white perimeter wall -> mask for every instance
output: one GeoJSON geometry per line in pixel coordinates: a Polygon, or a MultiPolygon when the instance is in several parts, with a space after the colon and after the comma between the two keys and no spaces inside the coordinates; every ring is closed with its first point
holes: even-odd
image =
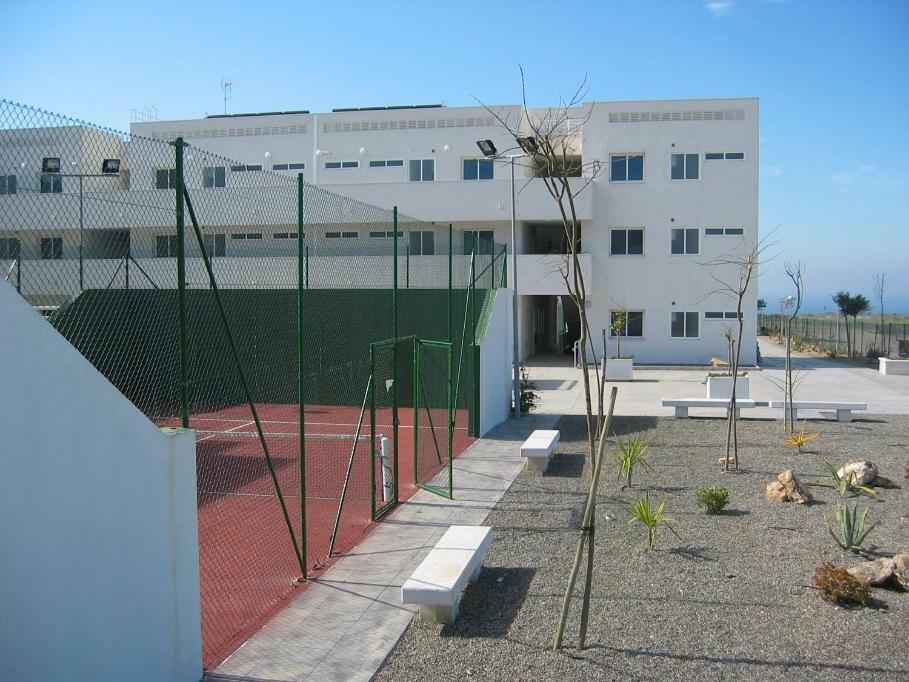
{"type": "Polygon", "coordinates": [[[4,359],[4,377],[0,400],[0,473],[0,667],[4,679],[37,681],[82,680],[197,681],[202,676],[194,434],[188,430],[166,433],[155,427],[15,292],[7,282],[0,282],[0,354],[4,359]]]}
{"type": "Polygon", "coordinates": [[[511,409],[512,377],[512,292],[506,289],[499,289],[488,293],[495,296],[485,337],[481,343],[480,356],[480,436],[484,435],[501,422],[509,418],[511,409]]]}

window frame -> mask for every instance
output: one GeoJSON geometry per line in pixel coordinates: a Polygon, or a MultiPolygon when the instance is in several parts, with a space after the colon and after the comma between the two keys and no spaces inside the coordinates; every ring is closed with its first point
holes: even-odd
{"type": "Polygon", "coordinates": [[[435,157],[430,157],[428,158],[408,159],[408,182],[435,182],[435,157]],[[419,164],[420,172],[420,176],[418,179],[414,179],[413,175],[414,163],[419,164]],[[425,164],[430,162],[432,177],[428,179],[425,178],[425,164]]]}
{"type": "Polygon", "coordinates": [[[328,161],[324,162],[324,170],[354,170],[359,169],[359,160],[355,160],[351,161],[328,161]]]}
{"type": "Polygon", "coordinates": [[[645,152],[636,152],[632,153],[609,153],[609,182],[632,183],[643,183],[645,180],[645,170],[644,168],[645,152]],[[641,179],[629,179],[629,160],[635,157],[641,157],[641,179]],[[615,179],[613,176],[613,169],[614,159],[623,157],[625,161],[625,179],[615,179]]]}
{"type": "Polygon", "coordinates": [[[39,248],[40,260],[63,260],[63,238],[60,236],[39,237],[39,248]],[[50,249],[49,256],[45,255],[45,243],[49,243],[50,249]]]}
{"type": "Polygon", "coordinates": [[[705,161],[718,161],[722,160],[726,161],[730,160],[737,161],[746,161],[746,156],[745,152],[705,152],[705,161]]]}
{"type": "Polygon", "coordinates": [[[435,231],[431,230],[411,230],[408,234],[408,246],[410,255],[416,255],[431,256],[435,255],[435,231]],[[419,245],[418,251],[413,250],[414,237],[418,237],[419,245]],[[429,249],[432,253],[426,253],[427,249],[427,235],[429,238],[429,249]]]}
{"type": "Polygon", "coordinates": [[[21,257],[21,240],[17,237],[0,237],[0,245],[2,245],[2,251],[0,251],[0,260],[11,261],[18,261],[21,257]]]}
{"type": "Polygon", "coordinates": [[[226,233],[207,233],[203,235],[207,255],[211,258],[216,257],[227,257],[227,237],[226,233]]]}
{"type": "Polygon", "coordinates": [[[724,228],[704,228],[704,237],[712,236],[714,237],[729,236],[735,236],[744,237],[744,228],[733,228],[728,227],[724,228]]]}
{"type": "Polygon", "coordinates": [[[178,240],[177,235],[167,235],[156,235],[155,243],[156,245],[155,258],[177,258],[178,240]],[[162,256],[160,248],[163,239],[167,239],[166,248],[167,254],[162,256]]]}
{"type": "MultiPolygon", "coordinates": [[[[478,243],[485,241],[490,241],[495,244],[495,230],[471,229],[462,231],[462,247],[463,255],[470,256],[473,250],[467,250],[467,235],[471,233],[474,243],[474,247],[478,243]],[[485,239],[480,235],[487,233],[492,235],[491,239],[485,239]]],[[[484,254],[477,251],[477,255],[493,255],[491,254],[484,254]]]]}
{"type": "Polygon", "coordinates": [[[158,168],[154,168],[155,178],[155,190],[176,190],[176,168],[158,168]],[[159,181],[162,173],[167,174],[164,176],[166,179],[165,186],[160,186],[159,181]]]}
{"type": "Polygon", "coordinates": [[[63,176],[59,173],[40,173],[39,189],[41,194],[63,194],[63,176]],[[45,189],[45,180],[50,180],[49,185],[50,189],[45,189]]]}
{"type": "Polygon", "coordinates": [[[619,228],[609,228],[609,256],[632,257],[644,257],[645,253],[644,231],[643,227],[623,227],[619,228]],[[629,246],[628,233],[632,231],[641,231],[641,253],[628,253],[628,244],[629,246]],[[625,232],[625,253],[620,253],[613,251],[613,232],[625,232]]]}
{"type": "Polygon", "coordinates": [[[2,174],[0,177],[0,195],[14,195],[18,193],[18,179],[16,174],[2,174]]]}
{"type": "Polygon", "coordinates": [[[700,153],[676,152],[670,152],[670,181],[681,181],[700,180],[700,153]],[[673,162],[673,157],[682,157],[682,177],[677,178],[673,176],[674,167],[673,162]],[[695,160],[696,174],[694,177],[689,177],[689,162],[692,156],[695,160]]]}
{"type": "Polygon", "coordinates": [[[700,313],[696,311],[670,311],[670,339],[685,340],[693,339],[696,340],[700,339],[700,313]],[[680,336],[673,334],[673,315],[683,315],[683,334],[680,336]],[[693,335],[688,335],[689,320],[694,320],[697,328],[697,334],[693,335]]]}
{"type": "Polygon", "coordinates": [[[465,181],[483,181],[495,179],[495,167],[494,160],[486,157],[463,157],[461,167],[461,179],[465,181]],[[475,171],[476,177],[467,177],[467,165],[471,163],[476,165],[475,171]],[[481,172],[481,167],[486,167],[488,163],[489,177],[482,177],[481,172]]]}
{"type": "MultiPolygon", "coordinates": [[[[629,316],[629,321],[632,314],[640,316],[641,332],[639,335],[630,335],[628,332],[629,323],[626,323],[625,330],[621,337],[624,340],[628,339],[641,340],[645,338],[644,331],[644,315],[645,311],[642,309],[626,309],[625,311],[629,316]]],[[[613,328],[613,316],[620,311],[617,309],[609,309],[609,316],[610,321],[609,330],[609,338],[615,338],[618,336],[613,328]]]]}
{"type": "Polygon", "coordinates": [[[404,159],[378,159],[376,160],[370,160],[368,166],[370,168],[404,168],[404,159]]]}
{"type": "Polygon", "coordinates": [[[697,256],[701,254],[700,249],[700,228],[682,227],[678,228],[672,226],[669,231],[670,243],[669,256],[697,256]],[[680,254],[673,251],[673,233],[676,231],[682,231],[684,235],[683,240],[683,250],[680,254]],[[697,250],[693,252],[688,251],[689,234],[695,234],[697,241],[697,250]]]}
{"type": "Polygon", "coordinates": [[[202,185],[204,189],[226,188],[227,166],[205,166],[202,170],[202,185]],[[210,178],[206,176],[210,174],[210,178]]]}

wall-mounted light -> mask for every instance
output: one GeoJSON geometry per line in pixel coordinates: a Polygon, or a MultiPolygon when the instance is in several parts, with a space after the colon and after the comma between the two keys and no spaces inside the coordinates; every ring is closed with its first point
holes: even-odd
{"type": "Polygon", "coordinates": [[[451,149],[451,148],[450,144],[445,144],[443,147],[443,151],[445,152],[449,152],[451,149]]]}
{"type": "Polygon", "coordinates": [[[364,147],[360,147],[359,150],[359,155],[361,156],[365,156],[367,152],[367,149],[364,147]]]}
{"type": "Polygon", "coordinates": [[[266,151],[264,154],[265,159],[270,159],[272,155],[270,151],[266,151]]]}

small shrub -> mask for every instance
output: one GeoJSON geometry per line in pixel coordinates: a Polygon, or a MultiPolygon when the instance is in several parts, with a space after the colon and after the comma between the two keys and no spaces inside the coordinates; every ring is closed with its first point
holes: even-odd
{"type": "Polygon", "coordinates": [[[804,351],[806,347],[806,343],[802,338],[798,337],[793,337],[791,341],[791,349],[796,352],[800,352],[804,351]]]}
{"type": "Polygon", "coordinates": [[[521,410],[522,414],[527,414],[536,408],[540,399],[536,391],[536,384],[530,380],[525,365],[520,365],[520,392],[521,410]]]}
{"type": "Polygon", "coordinates": [[[813,580],[819,591],[821,597],[825,600],[841,606],[866,606],[871,600],[870,588],[853,576],[844,568],[836,566],[829,561],[817,567],[813,576],[813,580]]]}
{"type": "Polygon", "coordinates": [[[856,504],[851,509],[846,505],[837,504],[837,509],[835,513],[835,529],[826,518],[828,530],[835,541],[845,551],[857,552],[866,538],[877,524],[866,525],[870,508],[866,507],[862,514],[858,514],[856,504]]]}
{"type": "Polygon", "coordinates": [[[627,505],[630,517],[626,525],[630,526],[635,523],[641,523],[647,529],[650,550],[656,547],[656,530],[659,525],[664,525],[671,531],[678,536],[672,525],[673,520],[664,514],[667,499],[662,500],[656,509],[652,506],[649,491],[632,505],[627,505]]]}
{"type": "Polygon", "coordinates": [[[725,487],[714,485],[699,490],[696,494],[698,500],[699,506],[703,507],[708,514],[719,514],[728,503],[729,492],[725,487]]]}
{"type": "Polygon", "coordinates": [[[618,451],[613,454],[614,458],[618,464],[619,480],[625,479],[626,483],[623,487],[632,487],[632,477],[635,469],[639,467],[652,470],[647,460],[647,452],[648,444],[644,436],[640,435],[618,440],[618,451]]]}

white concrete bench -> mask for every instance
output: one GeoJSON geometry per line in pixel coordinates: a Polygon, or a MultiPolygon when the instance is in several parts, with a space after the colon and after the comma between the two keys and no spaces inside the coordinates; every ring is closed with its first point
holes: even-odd
{"type": "Polygon", "coordinates": [[[401,588],[403,604],[418,604],[420,619],[428,622],[451,623],[457,618],[460,595],[469,582],[474,582],[478,579],[482,566],[482,560],[491,542],[491,528],[480,526],[451,526],[401,588]]]}
{"type": "MultiPolygon", "coordinates": [[[[790,409],[794,410],[793,418],[798,419],[798,410],[836,410],[837,416],[837,421],[844,422],[850,422],[852,418],[852,411],[862,411],[867,410],[867,404],[855,402],[817,401],[806,401],[796,400],[791,403],[790,409]]],[[[784,401],[780,400],[772,400],[769,407],[784,409],[784,401]]]]}
{"type": "Polygon", "coordinates": [[[894,359],[881,357],[879,360],[879,373],[882,375],[909,375],[909,359],[894,359]]]}
{"type": "Polygon", "coordinates": [[[525,459],[525,470],[540,473],[546,471],[556,445],[559,441],[560,435],[559,430],[534,430],[521,446],[521,454],[525,459]]]}
{"type": "MultiPolygon", "coordinates": [[[[679,419],[684,419],[688,418],[688,412],[689,408],[723,408],[728,412],[730,403],[730,399],[720,398],[699,398],[697,399],[662,399],[662,407],[675,407],[675,417],[679,419]]],[[[756,401],[748,399],[736,399],[736,418],[740,417],[740,410],[758,407],[756,401]]]]}

